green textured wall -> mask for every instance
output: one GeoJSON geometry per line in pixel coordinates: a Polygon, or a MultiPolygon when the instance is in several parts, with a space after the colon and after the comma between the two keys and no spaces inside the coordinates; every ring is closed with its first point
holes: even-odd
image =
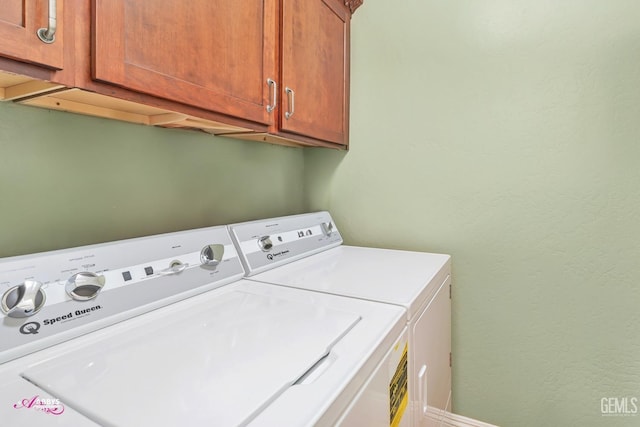
{"type": "Polygon", "coordinates": [[[301,212],[303,208],[303,150],[215,137],[202,133],[154,128],[0,102],[0,257],[22,254],[239,221],[301,212]]]}
{"type": "Polygon", "coordinates": [[[518,0],[458,1],[409,0],[397,1],[367,0],[354,16],[352,26],[351,150],[348,154],[316,149],[305,152],[308,208],[331,210],[348,243],[451,253],[454,271],[453,312],[454,411],[505,426],[640,426],[640,416],[604,417],[601,412],[601,398],[640,396],[640,2],[627,0],[533,1],[518,0]]]}

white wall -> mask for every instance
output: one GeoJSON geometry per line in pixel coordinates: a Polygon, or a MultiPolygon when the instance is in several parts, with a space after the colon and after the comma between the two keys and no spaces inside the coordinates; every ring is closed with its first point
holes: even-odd
{"type": "Polygon", "coordinates": [[[456,1],[412,0],[393,1],[367,0],[354,16],[352,26],[351,152],[343,153],[317,149],[305,151],[306,197],[310,209],[331,209],[348,243],[451,253],[453,257],[454,280],[453,321],[455,411],[504,426],[639,425],[640,416],[603,418],[600,404],[603,397],[640,397],[640,74],[640,2],[623,0],[526,1],[522,0],[456,1]]]}

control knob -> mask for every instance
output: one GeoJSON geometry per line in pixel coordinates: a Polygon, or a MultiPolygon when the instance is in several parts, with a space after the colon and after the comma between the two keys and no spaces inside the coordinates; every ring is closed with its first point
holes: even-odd
{"type": "Polygon", "coordinates": [[[189,265],[188,263],[184,263],[179,260],[174,260],[170,262],[169,267],[160,271],[159,272],[160,275],[169,275],[178,274],[184,271],[189,265]]]}
{"type": "Polygon", "coordinates": [[[46,300],[46,296],[42,287],[42,283],[34,280],[26,280],[26,281],[7,290],[3,295],[0,302],[0,308],[7,316],[17,318],[22,318],[31,316],[37,313],[44,305],[46,300]]]}
{"type": "Polygon", "coordinates": [[[75,300],[84,301],[95,298],[102,289],[106,281],[104,276],[89,272],[81,272],[75,274],[68,279],[65,286],[65,290],[68,295],[75,300]]]}
{"type": "Polygon", "coordinates": [[[206,268],[216,268],[217,266],[222,260],[224,253],[224,245],[220,244],[211,244],[204,247],[201,251],[200,257],[201,265],[206,268]]]}
{"type": "Polygon", "coordinates": [[[263,236],[258,240],[258,244],[262,251],[267,252],[271,250],[273,246],[272,240],[271,240],[270,236],[263,236]]]}
{"type": "Polygon", "coordinates": [[[331,236],[334,230],[334,226],[332,222],[326,222],[328,223],[323,223],[322,222],[321,227],[324,233],[327,237],[331,236]]]}

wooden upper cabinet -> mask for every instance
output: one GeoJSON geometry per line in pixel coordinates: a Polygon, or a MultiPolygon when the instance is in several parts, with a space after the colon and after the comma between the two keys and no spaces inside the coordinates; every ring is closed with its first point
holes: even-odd
{"type": "Polygon", "coordinates": [[[276,60],[277,12],[276,0],[192,0],[188,2],[169,0],[140,1],[136,0],[92,0],[92,75],[94,79],[200,108],[266,125],[273,123],[273,115],[266,111],[272,94],[266,80],[277,76],[276,60]]]}
{"type": "Polygon", "coordinates": [[[0,56],[21,61],[35,64],[53,69],[62,69],[64,61],[63,54],[63,32],[58,30],[64,25],[63,18],[63,0],[1,0],[0,5],[0,56]],[[41,27],[45,33],[55,31],[55,40],[51,43],[45,43],[36,34],[41,27]]]}
{"type": "Polygon", "coordinates": [[[174,0],[65,0],[43,0],[0,0],[0,99],[13,100],[46,107],[167,127],[197,128],[210,133],[297,146],[321,146],[344,149],[348,147],[349,119],[350,16],[364,0],[192,0],[187,2],[174,0]],[[53,43],[43,42],[36,33],[57,27],[53,43]],[[25,80],[15,81],[15,75],[24,76],[25,80]]]}
{"type": "Polygon", "coordinates": [[[283,0],[281,35],[282,39],[281,55],[282,85],[281,93],[280,130],[346,146],[348,142],[349,51],[350,13],[343,2],[336,0],[283,0]]]}

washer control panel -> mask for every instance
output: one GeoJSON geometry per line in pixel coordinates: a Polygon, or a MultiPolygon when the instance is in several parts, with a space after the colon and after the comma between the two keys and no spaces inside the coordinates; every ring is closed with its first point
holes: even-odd
{"type": "Polygon", "coordinates": [[[0,259],[0,363],[61,341],[240,279],[245,274],[226,226],[205,228],[22,256],[0,259]]]}
{"type": "Polygon", "coordinates": [[[296,260],[340,245],[343,240],[329,213],[324,211],[313,213],[268,219],[235,224],[229,226],[232,237],[240,253],[240,257],[247,272],[247,277],[296,260]]]}

